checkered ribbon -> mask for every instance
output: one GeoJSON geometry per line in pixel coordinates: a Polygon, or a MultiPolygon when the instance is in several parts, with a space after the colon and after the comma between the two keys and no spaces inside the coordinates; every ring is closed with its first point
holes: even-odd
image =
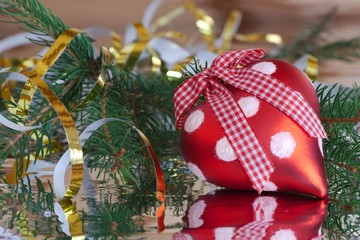
{"type": "Polygon", "coordinates": [[[257,61],[263,57],[266,53],[261,49],[249,49],[226,52],[215,59],[210,67],[205,69],[200,73],[190,78],[181,84],[176,90],[174,96],[176,122],[176,126],[179,130],[185,122],[186,114],[192,107],[201,95],[204,94],[207,102],[217,118],[225,132],[227,138],[235,153],[253,184],[253,186],[260,194],[269,179],[275,168],[259,142],[247,121],[245,116],[232,95],[228,89],[218,82],[221,80],[237,88],[255,96],[274,106],[296,122],[312,137],[320,138],[318,137],[326,138],[326,134],[318,117],[311,107],[300,94],[276,79],[270,76],[255,70],[244,67],[251,63],[257,61]]]}
{"type": "Polygon", "coordinates": [[[269,221],[254,221],[241,227],[235,230],[234,236],[230,239],[235,240],[263,240],[266,235],[266,229],[273,224],[269,221]]]}

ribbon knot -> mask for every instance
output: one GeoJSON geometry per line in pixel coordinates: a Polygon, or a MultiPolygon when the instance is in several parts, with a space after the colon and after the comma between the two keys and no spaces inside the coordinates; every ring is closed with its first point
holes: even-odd
{"type": "Polygon", "coordinates": [[[296,122],[312,137],[319,137],[326,138],[326,134],[317,115],[300,94],[276,79],[270,76],[249,68],[244,67],[259,60],[266,54],[262,49],[249,49],[226,52],[216,58],[209,68],[183,82],[176,90],[174,94],[176,125],[177,129],[181,129],[185,122],[186,114],[196,102],[202,93],[205,97],[206,101],[212,110],[224,131],[227,138],[237,157],[252,183],[254,188],[260,193],[264,188],[274,170],[274,166],[259,142],[247,121],[244,114],[229,90],[220,83],[219,79],[239,89],[247,92],[269,103],[281,111],[296,122]]]}

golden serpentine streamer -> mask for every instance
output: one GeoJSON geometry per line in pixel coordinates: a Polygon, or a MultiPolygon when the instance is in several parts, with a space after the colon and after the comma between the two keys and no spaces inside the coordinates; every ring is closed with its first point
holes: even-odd
{"type": "MultiPolygon", "coordinates": [[[[69,187],[66,192],[65,196],[60,202],[67,220],[69,222],[70,230],[73,239],[84,239],[82,229],[80,218],[70,198],[76,195],[79,191],[81,186],[83,174],[83,154],[78,133],[74,121],[66,107],[56,95],[49,87],[46,82],[42,79],[51,66],[62,53],[70,43],[81,31],[77,29],[71,28],[62,33],[42,58],[37,63],[33,71],[20,68],[14,68],[1,69],[1,72],[16,72],[22,74],[28,78],[22,91],[16,109],[16,114],[20,115],[26,120],[28,116],[28,110],[30,106],[36,89],[40,91],[53,107],[63,125],[69,146],[70,154],[70,159],[72,166],[72,173],[69,187]]],[[[101,72],[95,85],[88,95],[78,106],[82,106],[95,97],[100,91],[105,82],[104,72],[101,72]]],[[[29,236],[28,224],[23,224],[26,219],[25,215],[19,221],[18,227],[23,235],[28,239],[34,239],[31,233],[29,236]]],[[[14,100],[6,82],[2,87],[2,96],[13,102],[14,100]]]]}
{"type": "Polygon", "coordinates": [[[69,228],[72,239],[73,240],[84,240],[85,238],[83,231],[82,222],[80,217],[74,204],[71,200],[71,199],[66,197],[59,201],[59,203],[66,217],[66,219],[69,224],[69,228]]]}
{"type": "MultiPolygon", "coordinates": [[[[65,197],[59,202],[62,207],[67,220],[69,223],[71,235],[77,239],[83,239],[82,229],[78,214],[75,207],[71,201],[71,197],[76,195],[80,188],[82,182],[83,168],[83,155],[79,137],[73,120],[68,110],[47,84],[42,78],[71,41],[78,34],[82,31],[75,29],[69,29],[62,33],[50,48],[43,58],[39,60],[33,71],[16,67],[1,69],[0,72],[18,73],[28,77],[16,108],[16,114],[21,113],[24,119],[27,119],[27,113],[31,103],[35,90],[38,89],[50,103],[56,112],[63,125],[69,145],[70,159],[72,166],[72,174],[69,187],[66,191],[65,197]]],[[[141,131],[135,128],[142,140],[146,145],[149,151],[149,154],[153,161],[156,171],[157,183],[157,197],[162,203],[157,212],[159,231],[164,230],[164,214],[165,210],[164,199],[164,191],[165,187],[164,180],[158,160],[150,144],[145,136],[141,131]]],[[[78,106],[82,106],[95,97],[104,85],[105,81],[104,73],[102,71],[94,87],[82,102],[78,106]]],[[[7,83],[2,88],[3,96],[9,100],[14,101],[7,83]]],[[[20,228],[25,230],[25,227],[20,224],[20,228]]]]}
{"type": "MultiPolygon", "coordinates": [[[[77,130],[74,122],[69,111],[43,79],[48,70],[76,36],[82,32],[78,29],[70,28],[61,34],[41,59],[37,63],[33,71],[19,68],[2,69],[1,71],[16,72],[20,73],[28,78],[22,91],[16,108],[16,114],[27,120],[28,116],[28,111],[32,101],[36,88],[40,91],[53,107],[63,125],[70,150],[70,158],[72,166],[72,174],[69,187],[66,192],[65,197],[71,197],[76,195],[79,191],[82,182],[83,166],[83,154],[77,130]]],[[[104,72],[101,72],[95,85],[88,95],[78,106],[82,106],[92,99],[98,94],[105,82],[104,72]]],[[[6,96],[12,100],[11,95],[6,96]]]]}
{"type": "MultiPolygon", "coordinates": [[[[229,50],[234,40],[247,43],[251,43],[263,41],[278,45],[282,44],[282,38],[279,34],[273,33],[260,33],[240,34],[236,33],[242,17],[242,12],[237,10],[232,10],[224,26],[221,34],[222,44],[215,44],[217,41],[217,34],[215,30],[215,22],[212,17],[203,10],[197,6],[190,0],[184,0],[181,6],[158,18],[151,24],[150,29],[146,29],[141,23],[132,24],[137,33],[137,39],[133,42],[124,46],[122,42],[122,37],[114,31],[110,31],[110,35],[112,40],[112,45],[109,49],[110,54],[110,60],[114,61],[125,69],[132,70],[136,65],[142,52],[146,49],[150,56],[152,73],[161,71],[163,65],[163,61],[160,55],[148,45],[149,41],[155,37],[164,37],[184,41],[188,38],[185,34],[176,31],[154,32],[159,28],[164,26],[185,12],[189,12],[194,16],[196,25],[198,30],[207,44],[209,52],[220,53],[229,50]]],[[[16,110],[18,114],[27,115],[28,103],[26,99],[26,95],[31,95],[32,88],[26,85],[23,92],[23,100],[18,105],[16,110]]],[[[51,65],[51,62],[47,62],[43,59],[42,63],[46,64],[36,64],[34,70],[41,78],[46,73],[47,65],[51,65]]],[[[190,56],[185,59],[177,63],[170,72],[179,72],[183,65],[192,61],[192,57],[190,56]]],[[[21,67],[30,66],[35,63],[33,59],[27,59],[23,60],[19,59],[21,67]]],[[[5,66],[13,66],[14,61],[8,59],[0,58],[0,65],[5,66]]],[[[61,48],[61,44],[57,46],[52,46],[53,49],[61,48]]],[[[71,33],[67,40],[71,40],[71,33]]],[[[50,49],[48,52],[54,54],[50,49]]]]}
{"type": "Polygon", "coordinates": [[[305,69],[304,71],[311,80],[314,81],[318,79],[319,70],[318,63],[318,59],[316,57],[309,54],[307,54],[306,65],[305,69]]]}

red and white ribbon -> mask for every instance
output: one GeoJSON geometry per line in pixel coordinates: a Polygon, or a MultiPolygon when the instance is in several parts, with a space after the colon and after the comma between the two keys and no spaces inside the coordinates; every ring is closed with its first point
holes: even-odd
{"type": "Polygon", "coordinates": [[[249,49],[226,52],[216,58],[210,67],[205,69],[200,73],[190,78],[181,84],[176,90],[174,95],[176,126],[179,129],[183,126],[188,112],[202,94],[223,128],[227,138],[235,153],[253,184],[253,186],[260,194],[265,185],[269,180],[274,168],[273,164],[262,147],[247,121],[245,116],[232,95],[228,89],[219,82],[222,81],[259,98],[274,106],[296,122],[312,137],[317,138],[326,138],[326,134],[319,118],[309,104],[304,100],[302,96],[286,85],[271,76],[246,67],[250,63],[260,60],[266,53],[261,49],[249,49]]]}

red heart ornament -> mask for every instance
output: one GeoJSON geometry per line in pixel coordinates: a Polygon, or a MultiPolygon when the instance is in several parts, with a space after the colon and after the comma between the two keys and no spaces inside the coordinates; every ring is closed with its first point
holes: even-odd
{"type": "Polygon", "coordinates": [[[220,239],[243,239],[241,240],[260,239],[279,240],[322,239],[321,232],[321,227],[327,214],[327,201],[322,199],[317,199],[308,197],[277,193],[258,196],[257,193],[223,190],[207,195],[201,196],[189,206],[183,219],[185,226],[181,231],[173,235],[173,240],[220,239]]]}
{"type": "MultiPolygon", "coordinates": [[[[256,96],[245,89],[240,89],[226,83],[222,84],[229,90],[231,96],[238,104],[234,107],[240,109],[258,142],[254,145],[261,147],[273,166],[273,171],[261,190],[268,191],[281,191],[305,194],[323,198],[327,196],[327,186],[322,153],[322,137],[311,137],[298,122],[294,121],[294,117],[290,113],[284,114],[284,110],[271,104],[263,97],[256,96]]],[[[181,138],[182,152],[190,170],[201,179],[222,187],[233,189],[249,190],[254,188],[254,182],[249,178],[249,174],[240,160],[238,159],[248,154],[244,152],[238,157],[225,132],[223,125],[207,101],[190,110],[186,117],[181,129],[181,138]]],[[[251,62],[243,67],[244,70],[250,70],[262,76],[270,76],[291,90],[293,95],[297,95],[299,99],[310,106],[318,119],[319,113],[319,105],[315,89],[305,74],[292,64],[281,60],[271,59],[266,59],[251,62]]],[[[303,105],[290,105],[286,108],[296,111],[303,105]]],[[[266,96],[272,97],[273,90],[267,90],[265,85],[266,96]]],[[[254,155],[249,158],[251,162],[257,160],[258,156],[254,155]]],[[[214,77],[219,83],[222,79],[214,77]]],[[[306,111],[300,115],[308,115],[306,111]]],[[[242,138],[247,138],[247,135],[242,135],[242,138]]],[[[288,96],[284,96],[285,102],[288,96]]],[[[231,109],[224,112],[231,112],[231,109]]],[[[280,96],[281,92],[276,94],[280,96]]]]}

